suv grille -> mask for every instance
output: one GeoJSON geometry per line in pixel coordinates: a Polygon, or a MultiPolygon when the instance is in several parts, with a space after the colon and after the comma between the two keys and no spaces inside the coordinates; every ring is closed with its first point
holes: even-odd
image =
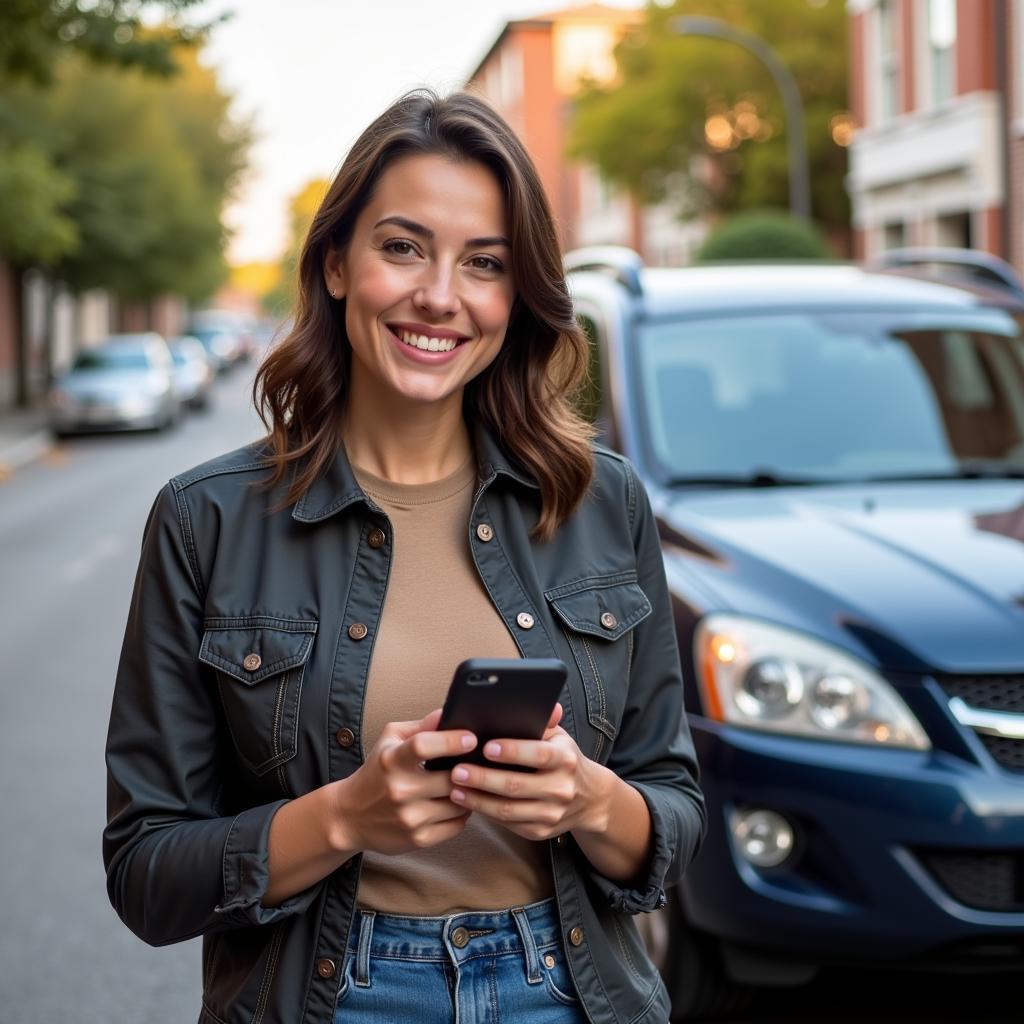
{"type": "Polygon", "coordinates": [[[1024,714],[1024,675],[1012,676],[979,676],[975,677],[957,676],[939,677],[938,682],[949,697],[959,696],[967,704],[977,708],[996,711],[1024,714]]]}
{"type": "Polygon", "coordinates": [[[953,899],[965,906],[980,910],[1003,912],[1024,912],[1024,850],[999,853],[976,851],[921,851],[919,855],[923,863],[937,881],[953,899]]]}
{"type": "MultiPolygon", "coordinates": [[[[1000,676],[941,676],[937,680],[948,697],[959,697],[971,707],[999,712],[1024,715],[1024,675],[1000,676]]],[[[1024,772],[1024,739],[1002,737],[976,732],[977,736],[993,759],[1006,770],[1014,772],[1024,772]]]]}

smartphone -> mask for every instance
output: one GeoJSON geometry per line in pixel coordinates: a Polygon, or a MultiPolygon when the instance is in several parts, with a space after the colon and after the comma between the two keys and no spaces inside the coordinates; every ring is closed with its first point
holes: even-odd
{"type": "Polygon", "coordinates": [[[538,740],[542,737],[567,676],[567,666],[559,659],[467,659],[456,668],[443,709],[438,730],[467,729],[478,738],[477,747],[465,754],[435,758],[427,761],[424,766],[431,770],[449,770],[459,763],[469,763],[512,770],[533,771],[533,767],[498,763],[486,758],[482,751],[488,741],[501,738],[538,740]]]}

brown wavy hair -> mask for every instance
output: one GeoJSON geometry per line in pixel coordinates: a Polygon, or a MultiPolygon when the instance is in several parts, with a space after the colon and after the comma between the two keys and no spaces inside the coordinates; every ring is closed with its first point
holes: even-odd
{"type": "Polygon", "coordinates": [[[575,320],[565,280],[554,222],[538,174],[526,150],[506,122],[480,98],[462,91],[443,98],[429,90],[418,90],[403,96],[368,126],[352,147],[315,215],[302,248],[294,328],[259,367],[253,392],[256,408],[269,433],[270,489],[288,478],[289,486],[281,507],[294,503],[329,466],[337,454],[339,416],[345,405],[350,376],[351,347],[346,333],[344,299],[336,301],[329,296],[323,270],[325,251],[344,249],[351,239],[357,217],[369,201],[384,170],[393,162],[409,155],[441,155],[456,161],[475,161],[490,169],[502,187],[511,234],[511,269],[516,294],[505,338],[497,358],[465,387],[463,413],[468,424],[480,423],[490,430],[508,456],[539,484],[542,510],[533,535],[546,541],[572,513],[587,491],[593,475],[592,428],[577,412],[573,399],[587,375],[589,343],[575,320]]]}

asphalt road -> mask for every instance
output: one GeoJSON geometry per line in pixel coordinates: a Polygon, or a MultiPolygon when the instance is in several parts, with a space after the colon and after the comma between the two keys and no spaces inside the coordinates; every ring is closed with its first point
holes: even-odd
{"type": "MultiPolygon", "coordinates": [[[[0,914],[0,1024],[145,1022],[149,1024],[190,1024],[199,1014],[199,941],[158,949],[148,948],[121,924],[107,902],[100,851],[105,795],[103,749],[112,685],[144,521],[155,494],[172,474],[259,436],[259,425],[247,401],[251,373],[240,371],[220,381],[211,412],[192,414],[175,430],[159,435],[92,437],[65,442],[42,461],[21,469],[0,487],[0,777],[6,780],[0,805],[0,914]]],[[[789,1021],[840,1022],[1024,1022],[1021,980],[829,973],[803,992],[770,992],[751,1011],[731,1019],[747,1024],[789,1021]]]]}

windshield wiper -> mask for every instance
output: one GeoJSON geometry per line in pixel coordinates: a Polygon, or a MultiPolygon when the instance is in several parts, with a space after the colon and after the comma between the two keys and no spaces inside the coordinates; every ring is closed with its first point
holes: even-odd
{"type": "Polygon", "coordinates": [[[709,486],[744,488],[761,488],[822,485],[838,482],[830,478],[786,475],[767,469],[757,469],[747,473],[708,475],[680,475],[670,478],[666,485],[670,487],[709,486]]]}
{"type": "Polygon", "coordinates": [[[1024,480],[1024,466],[995,462],[964,462],[958,467],[946,470],[898,473],[894,474],[874,475],[862,478],[855,482],[876,483],[899,482],[914,482],[972,480],[1024,480]]]}

